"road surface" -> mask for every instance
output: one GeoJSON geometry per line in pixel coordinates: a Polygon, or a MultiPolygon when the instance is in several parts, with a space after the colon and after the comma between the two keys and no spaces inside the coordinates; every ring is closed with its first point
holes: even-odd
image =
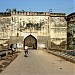
{"type": "Polygon", "coordinates": [[[5,70],[1,72],[1,75],[75,75],[75,64],[72,63],[68,61],[65,61],[65,60],[55,56],[42,50],[29,50],[29,52],[28,57],[24,57],[24,51],[22,51],[22,53],[8,66],[4,69],[5,70]]]}

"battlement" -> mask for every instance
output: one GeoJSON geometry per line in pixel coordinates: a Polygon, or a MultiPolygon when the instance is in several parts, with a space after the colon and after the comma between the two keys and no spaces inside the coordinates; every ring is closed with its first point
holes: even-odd
{"type": "Polygon", "coordinates": [[[26,12],[18,11],[16,12],[11,12],[11,15],[20,15],[33,16],[40,16],[49,15],[49,12],[26,12]]]}
{"type": "Polygon", "coordinates": [[[43,12],[26,12],[19,11],[15,12],[12,12],[11,15],[19,15],[32,16],[57,16],[55,17],[60,16],[65,16],[67,14],[63,13],[55,13],[43,12]]]}
{"type": "Polygon", "coordinates": [[[60,16],[58,17],[62,16],[66,16],[66,14],[64,13],[56,13],[44,12],[35,12],[23,11],[15,11],[17,12],[14,11],[12,12],[0,12],[0,17],[6,16],[4,17],[8,16],[15,15],[19,15],[30,16],[48,16],[55,17],[60,16]]]}
{"type": "Polygon", "coordinates": [[[0,12],[0,17],[6,17],[11,16],[11,13],[7,12],[0,12]]]}
{"type": "Polygon", "coordinates": [[[67,15],[64,13],[50,13],[50,16],[53,17],[63,17],[67,15]]]}
{"type": "Polygon", "coordinates": [[[70,14],[69,13],[68,18],[70,18],[75,17],[75,12],[74,12],[70,14]]]}

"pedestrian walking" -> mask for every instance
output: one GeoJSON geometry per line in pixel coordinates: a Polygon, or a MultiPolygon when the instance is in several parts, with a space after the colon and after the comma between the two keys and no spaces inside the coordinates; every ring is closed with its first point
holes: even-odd
{"type": "Polygon", "coordinates": [[[27,56],[28,52],[28,47],[27,44],[24,48],[25,52],[25,56],[27,56]]]}

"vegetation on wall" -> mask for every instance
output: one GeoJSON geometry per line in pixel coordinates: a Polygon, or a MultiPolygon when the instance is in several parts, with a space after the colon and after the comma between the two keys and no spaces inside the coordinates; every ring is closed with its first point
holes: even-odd
{"type": "Polygon", "coordinates": [[[43,22],[38,23],[34,23],[34,24],[30,22],[25,24],[24,22],[23,25],[20,26],[20,28],[21,30],[30,29],[34,28],[36,30],[41,30],[42,26],[43,24],[44,26],[43,22]]]}

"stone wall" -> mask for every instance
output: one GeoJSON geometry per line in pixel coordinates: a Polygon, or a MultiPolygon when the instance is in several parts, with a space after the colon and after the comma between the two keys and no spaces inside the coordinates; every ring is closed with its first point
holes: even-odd
{"type": "Polygon", "coordinates": [[[47,48],[47,46],[48,36],[37,36],[37,44],[38,48],[47,48]]]}
{"type": "Polygon", "coordinates": [[[68,24],[67,37],[67,46],[68,50],[75,50],[75,13],[70,13],[72,14],[69,14],[67,18],[68,24]]]}
{"type": "MultiPolygon", "coordinates": [[[[8,32],[8,35],[10,40],[10,36],[17,36],[18,33],[18,37],[21,36],[23,36],[23,40],[24,39],[31,34],[33,36],[37,39],[37,47],[40,48],[38,47],[43,48],[48,48],[46,47],[51,48],[58,48],[57,46],[63,45],[61,43],[65,41],[66,41],[67,37],[67,23],[65,19],[65,14],[63,13],[57,13],[41,12],[15,12],[11,13],[10,19],[11,23],[10,21],[7,26],[10,25],[8,28],[10,30],[6,31],[8,32]]],[[[5,27],[7,23],[5,21],[5,27]]],[[[3,36],[6,32],[3,33],[2,31],[3,36]]],[[[64,43],[63,43],[64,45],[66,44],[64,43]]]]}

